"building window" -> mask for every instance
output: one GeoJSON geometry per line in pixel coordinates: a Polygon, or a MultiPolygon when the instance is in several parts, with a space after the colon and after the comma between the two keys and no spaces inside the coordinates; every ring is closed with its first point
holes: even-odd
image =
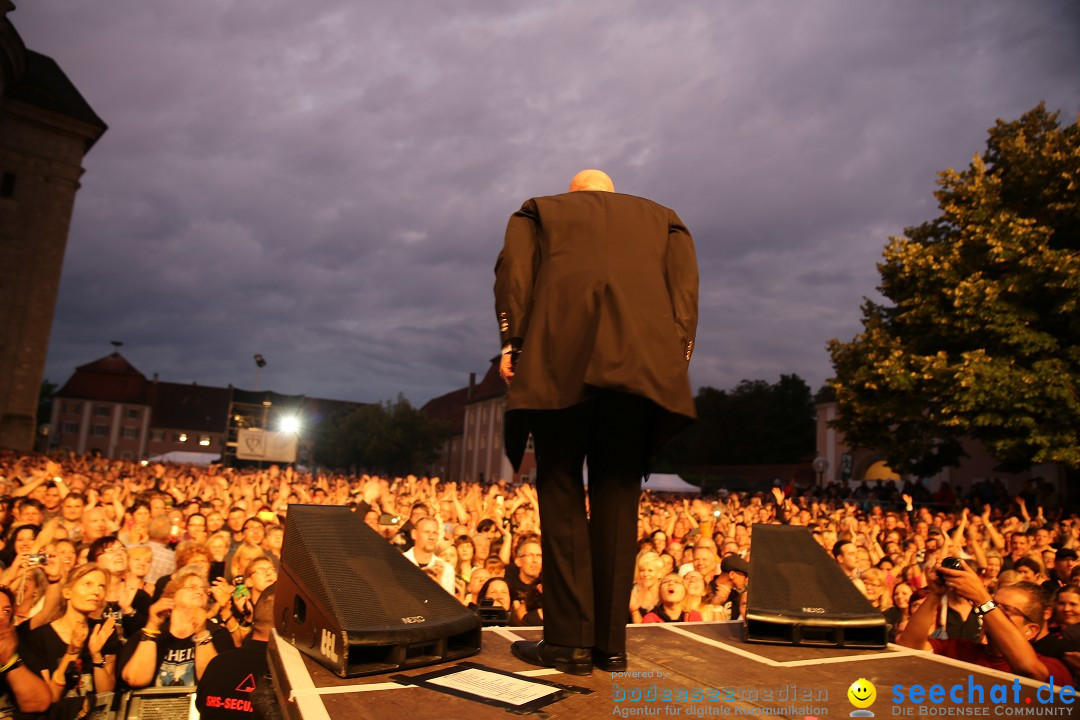
{"type": "Polygon", "coordinates": [[[137,439],[139,436],[139,429],[134,427],[124,427],[122,430],[122,437],[130,439],[137,439]]]}
{"type": "Polygon", "coordinates": [[[151,434],[150,438],[152,442],[153,441],[159,442],[164,441],[165,437],[164,431],[160,430],[151,430],[151,434]]]}
{"type": "Polygon", "coordinates": [[[132,453],[131,453],[127,451],[123,451],[121,454],[121,459],[126,460],[132,460],[133,458],[132,453]]]}
{"type": "Polygon", "coordinates": [[[109,436],[109,425],[94,425],[92,429],[92,434],[95,436],[109,436]]]}
{"type": "Polygon", "coordinates": [[[65,402],[62,406],[63,412],[68,413],[72,413],[77,414],[81,412],[82,408],[81,403],[77,403],[73,402],[71,403],[65,402]]]}
{"type": "Polygon", "coordinates": [[[14,196],[16,183],[16,177],[14,173],[8,172],[3,172],[0,176],[0,197],[5,198],[13,198],[14,196]]]}
{"type": "Polygon", "coordinates": [[[141,415],[141,410],[136,408],[126,410],[126,417],[129,419],[139,419],[141,415]]]}
{"type": "Polygon", "coordinates": [[[61,432],[65,434],[78,434],[79,430],[79,423],[64,422],[61,426],[61,432]]]}
{"type": "Polygon", "coordinates": [[[100,417],[109,417],[112,413],[112,408],[105,406],[95,406],[95,414],[100,417]]]}

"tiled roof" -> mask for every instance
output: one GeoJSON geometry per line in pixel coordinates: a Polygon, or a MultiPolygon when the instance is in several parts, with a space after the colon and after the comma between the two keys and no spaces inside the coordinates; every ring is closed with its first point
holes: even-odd
{"type": "Polygon", "coordinates": [[[147,379],[124,358],[118,352],[77,368],[74,374],[58,392],[57,396],[62,397],[132,404],[150,405],[147,379]]]}
{"type": "Polygon", "coordinates": [[[500,357],[496,356],[492,360],[487,372],[481,382],[476,387],[472,398],[465,404],[469,404],[504,396],[508,390],[506,384],[502,379],[499,373],[499,363],[500,357]]]}
{"type": "Polygon", "coordinates": [[[462,435],[464,431],[464,407],[468,398],[469,388],[465,387],[429,400],[421,409],[428,417],[448,425],[452,435],[462,435]]]}

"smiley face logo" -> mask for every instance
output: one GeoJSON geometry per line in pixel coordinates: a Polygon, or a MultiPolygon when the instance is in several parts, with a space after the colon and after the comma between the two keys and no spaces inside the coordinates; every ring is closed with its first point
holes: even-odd
{"type": "Polygon", "coordinates": [[[876,699],[876,688],[871,682],[864,678],[859,678],[848,689],[848,697],[851,704],[857,708],[864,709],[870,707],[876,699]]]}

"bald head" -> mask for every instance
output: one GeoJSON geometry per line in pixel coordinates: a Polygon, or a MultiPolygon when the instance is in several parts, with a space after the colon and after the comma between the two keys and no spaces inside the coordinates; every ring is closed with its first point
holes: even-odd
{"type": "Polygon", "coordinates": [[[570,184],[569,192],[582,191],[595,191],[614,192],[613,182],[607,174],[600,170],[594,169],[587,169],[581,171],[575,175],[570,184]]]}

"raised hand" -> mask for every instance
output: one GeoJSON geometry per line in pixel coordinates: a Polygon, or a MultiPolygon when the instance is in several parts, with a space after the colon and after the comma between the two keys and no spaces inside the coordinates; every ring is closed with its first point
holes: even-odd
{"type": "Polygon", "coordinates": [[[93,632],[89,634],[88,646],[91,656],[99,656],[103,648],[108,640],[114,632],[116,622],[115,618],[110,616],[103,622],[94,628],[93,632]]]}

